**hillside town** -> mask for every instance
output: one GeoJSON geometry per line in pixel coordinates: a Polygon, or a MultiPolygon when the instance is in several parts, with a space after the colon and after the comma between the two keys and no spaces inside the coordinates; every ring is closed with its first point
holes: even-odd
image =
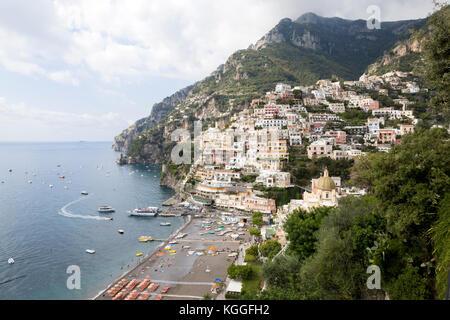
{"type": "Polygon", "coordinates": [[[293,199],[287,204],[277,206],[276,201],[263,195],[261,188],[285,188],[296,187],[285,167],[291,150],[303,147],[308,159],[329,158],[334,160],[355,159],[369,152],[388,152],[393,145],[400,143],[401,136],[413,132],[418,121],[408,106],[412,102],[401,94],[414,94],[428,91],[414,82],[410,73],[395,71],[378,76],[362,75],[358,81],[319,80],[314,86],[292,86],[281,83],[261,98],[253,100],[249,108],[233,116],[225,129],[220,129],[216,126],[203,131],[196,141],[201,151],[201,156],[193,166],[187,180],[192,186],[189,191],[192,200],[199,206],[209,205],[222,210],[238,213],[263,212],[265,224],[262,229],[262,234],[271,234],[282,244],[287,243],[282,225],[288,215],[298,208],[306,210],[321,206],[337,206],[339,198],[349,195],[364,195],[365,190],[347,186],[340,176],[330,176],[326,168],[319,177],[313,178],[309,186],[298,186],[304,191],[300,199],[293,199]],[[384,106],[365,92],[369,90],[388,97],[388,88],[399,93],[391,106],[384,106]],[[345,114],[357,114],[360,124],[344,119],[345,114]]]}

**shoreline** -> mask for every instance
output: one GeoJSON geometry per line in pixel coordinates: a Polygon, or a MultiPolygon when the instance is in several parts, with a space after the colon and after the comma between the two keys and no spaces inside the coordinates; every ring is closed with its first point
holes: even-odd
{"type": "Polygon", "coordinates": [[[149,255],[145,256],[143,260],[138,262],[132,269],[126,271],[122,274],[116,279],[111,282],[106,288],[101,290],[97,295],[88,300],[96,300],[109,289],[121,279],[130,275],[134,272],[140,267],[146,263],[151,261],[152,258],[154,258],[161,247],[165,247],[169,242],[174,240],[175,236],[185,229],[191,224],[193,220],[190,214],[186,216],[182,216],[185,220],[184,224],[174,231],[169,236],[166,240],[161,242],[149,255]]]}

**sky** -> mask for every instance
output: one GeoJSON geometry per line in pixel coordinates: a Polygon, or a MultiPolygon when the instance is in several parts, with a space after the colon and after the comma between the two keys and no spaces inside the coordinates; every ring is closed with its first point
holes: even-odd
{"type": "Polygon", "coordinates": [[[259,39],[285,17],[294,19],[306,12],[313,12],[321,16],[351,19],[366,19],[372,14],[366,10],[371,5],[379,6],[381,21],[390,21],[423,18],[432,12],[432,0],[307,0],[128,0],[78,0],[0,0],[0,141],[109,141],[135,121],[150,114],[152,105],[182,88],[206,77],[237,50],[246,48],[259,39]]]}

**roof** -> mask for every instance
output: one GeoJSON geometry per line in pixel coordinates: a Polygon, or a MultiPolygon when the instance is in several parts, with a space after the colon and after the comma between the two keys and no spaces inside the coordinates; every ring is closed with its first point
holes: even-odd
{"type": "Polygon", "coordinates": [[[316,188],[321,190],[330,191],[336,188],[334,181],[329,177],[327,168],[326,170],[325,168],[324,175],[325,176],[323,176],[317,180],[316,184],[316,188]]]}
{"type": "Polygon", "coordinates": [[[226,292],[238,292],[240,293],[242,289],[242,283],[241,281],[231,280],[227,287],[226,292]]]}

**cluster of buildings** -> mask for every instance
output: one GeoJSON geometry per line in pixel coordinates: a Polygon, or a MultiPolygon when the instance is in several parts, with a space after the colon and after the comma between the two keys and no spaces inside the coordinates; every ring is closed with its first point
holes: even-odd
{"type": "Polygon", "coordinates": [[[409,73],[391,72],[381,76],[363,76],[357,81],[344,81],[320,80],[315,85],[307,87],[299,86],[294,87],[281,83],[276,86],[274,91],[268,92],[261,98],[252,100],[251,107],[233,116],[226,128],[211,127],[204,131],[196,139],[201,152],[200,158],[194,167],[194,177],[197,182],[192,192],[196,197],[210,200],[216,207],[250,212],[255,211],[271,214],[276,212],[287,213],[300,207],[308,210],[316,206],[336,206],[339,197],[349,194],[361,194],[362,190],[348,190],[342,187],[340,177],[330,177],[325,169],[321,177],[312,181],[310,190],[306,191],[301,199],[293,199],[289,205],[277,208],[274,200],[263,197],[254,186],[285,188],[292,186],[290,174],[286,170],[286,165],[289,158],[289,148],[306,145],[306,156],[310,159],[326,157],[336,160],[356,158],[364,154],[369,145],[379,151],[388,151],[392,145],[399,143],[399,138],[403,135],[413,132],[416,122],[412,110],[407,109],[410,101],[401,95],[394,100],[395,105],[380,107],[380,102],[361,92],[376,90],[380,94],[388,94],[387,85],[403,93],[416,93],[421,90],[415,82],[407,81],[409,73]],[[345,122],[345,113],[353,108],[364,114],[365,123],[353,124],[345,122]],[[397,123],[396,127],[387,127],[386,123],[397,123]],[[356,90],[363,87],[368,90],[356,90]]]}

